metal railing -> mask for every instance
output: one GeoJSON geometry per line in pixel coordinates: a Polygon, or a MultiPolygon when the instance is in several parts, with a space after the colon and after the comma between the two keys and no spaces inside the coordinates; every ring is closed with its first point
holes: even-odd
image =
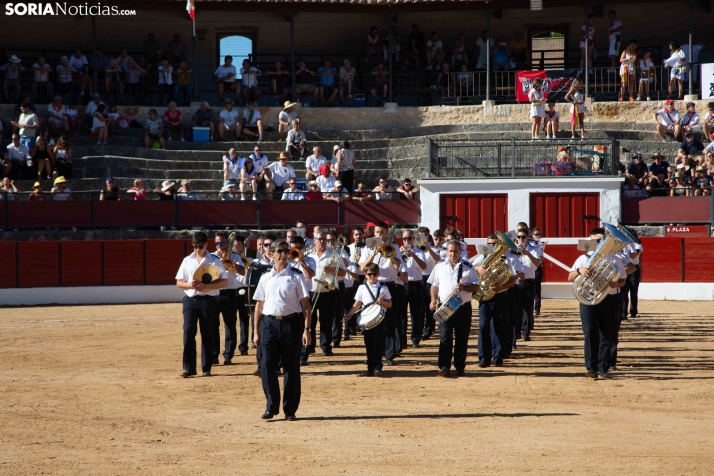
{"type": "Polygon", "coordinates": [[[534,141],[521,139],[487,140],[429,139],[429,166],[427,177],[461,177],[506,178],[533,176],[569,176],[618,175],[619,150],[615,139],[592,139],[571,141],[565,140],[538,140],[534,141]]]}

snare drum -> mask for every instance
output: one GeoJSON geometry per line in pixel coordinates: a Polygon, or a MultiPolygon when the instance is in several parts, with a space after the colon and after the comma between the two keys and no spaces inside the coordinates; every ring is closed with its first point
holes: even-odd
{"type": "Polygon", "coordinates": [[[373,303],[363,308],[358,314],[357,319],[357,326],[362,331],[370,330],[378,326],[383,320],[386,313],[386,309],[380,305],[375,303],[373,303]]]}
{"type": "Polygon", "coordinates": [[[436,321],[440,324],[442,324],[448,320],[456,311],[463,303],[463,301],[458,293],[455,293],[434,312],[434,317],[436,321]]]}

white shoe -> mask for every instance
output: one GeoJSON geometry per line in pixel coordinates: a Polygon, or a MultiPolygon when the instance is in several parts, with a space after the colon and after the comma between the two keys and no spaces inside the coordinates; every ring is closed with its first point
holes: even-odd
{"type": "Polygon", "coordinates": [[[634,100],[637,101],[641,101],[641,97],[639,96],[634,100]]]}
{"type": "Polygon", "coordinates": [[[164,150],[165,152],[166,148],[165,147],[160,150],[164,150]]]}
{"type": "Polygon", "coordinates": [[[440,66],[436,66],[436,70],[441,70],[441,67],[440,66]]]}
{"type": "Polygon", "coordinates": [[[649,97],[646,98],[647,101],[651,101],[651,98],[649,97]]]}
{"type": "Polygon", "coordinates": [[[241,197],[241,201],[245,201],[245,197],[241,197]]]}
{"type": "Polygon", "coordinates": [[[532,137],[530,141],[531,143],[535,142],[536,139],[532,137]]]}
{"type": "Polygon", "coordinates": [[[181,142],[185,142],[185,138],[181,137],[181,142]]]}
{"type": "Polygon", "coordinates": [[[582,135],[580,139],[581,141],[585,139],[584,135],[583,136],[582,135]]]}
{"type": "Polygon", "coordinates": [[[257,196],[255,195],[253,195],[252,200],[257,201],[257,196]]]}
{"type": "Polygon", "coordinates": [[[103,142],[99,141],[98,140],[97,145],[102,145],[102,143],[103,142]]]}
{"type": "Polygon", "coordinates": [[[548,134],[546,137],[546,140],[551,140],[551,138],[548,134]]]}

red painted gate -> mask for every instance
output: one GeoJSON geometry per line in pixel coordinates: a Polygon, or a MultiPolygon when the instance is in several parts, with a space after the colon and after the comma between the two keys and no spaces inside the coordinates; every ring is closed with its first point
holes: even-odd
{"type": "Polygon", "coordinates": [[[590,230],[600,224],[598,218],[584,219],[585,216],[598,216],[600,212],[599,193],[531,193],[530,198],[530,226],[540,228],[542,236],[554,238],[559,237],[583,237],[588,236],[590,230]]]}
{"type": "Polygon", "coordinates": [[[443,229],[452,226],[462,230],[465,238],[480,238],[487,237],[497,231],[507,231],[508,221],[508,199],[507,194],[472,194],[462,195],[440,194],[440,224],[443,229]]]}

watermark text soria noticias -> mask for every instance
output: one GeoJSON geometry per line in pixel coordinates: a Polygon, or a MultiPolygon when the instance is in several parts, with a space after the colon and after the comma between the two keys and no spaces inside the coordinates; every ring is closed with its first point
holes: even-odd
{"type": "Polygon", "coordinates": [[[136,16],[136,10],[123,10],[116,6],[111,5],[93,4],[68,4],[65,2],[50,2],[46,3],[5,3],[5,15],[8,16],[111,16],[136,16]]]}

